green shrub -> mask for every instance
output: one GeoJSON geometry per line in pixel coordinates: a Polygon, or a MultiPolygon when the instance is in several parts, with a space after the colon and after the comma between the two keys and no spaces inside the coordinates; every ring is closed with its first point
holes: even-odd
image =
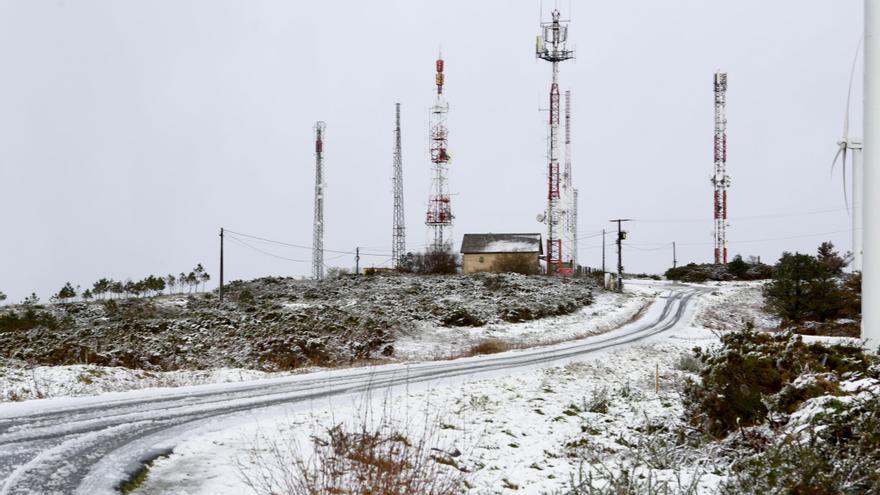
{"type": "Polygon", "coordinates": [[[732,465],[734,473],[721,487],[721,492],[727,494],[752,493],[779,493],[829,495],[844,494],[880,494],[880,399],[871,395],[850,401],[834,401],[825,408],[826,413],[815,415],[806,430],[801,434],[784,435],[765,449],[732,465]]]}
{"type": "Polygon", "coordinates": [[[738,428],[762,423],[770,412],[790,413],[804,400],[833,390],[832,386],[819,386],[796,391],[788,391],[777,397],[773,397],[805,373],[832,373],[837,377],[850,373],[867,374],[871,363],[860,347],[843,345],[827,346],[817,343],[807,344],[799,337],[787,332],[775,334],[759,332],[749,327],[742,331],[729,333],[722,337],[722,348],[709,352],[694,350],[705,366],[700,372],[701,382],[689,381],[685,387],[686,403],[690,422],[712,436],[721,437],[738,428]]]}
{"type": "Polygon", "coordinates": [[[52,330],[57,329],[62,322],[57,319],[50,312],[36,310],[32,307],[28,307],[22,312],[10,311],[0,314],[0,332],[7,332],[27,330],[38,327],[43,327],[52,330]]]}
{"type": "Polygon", "coordinates": [[[846,263],[834,249],[832,244],[826,242],[821,245],[817,256],[795,253],[784,253],[774,268],[773,281],[764,287],[764,296],[769,310],[789,324],[799,324],[806,321],[825,322],[841,318],[859,319],[861,311],[861,275],[850,276],[842,274],[842,268],[846,263]]]}

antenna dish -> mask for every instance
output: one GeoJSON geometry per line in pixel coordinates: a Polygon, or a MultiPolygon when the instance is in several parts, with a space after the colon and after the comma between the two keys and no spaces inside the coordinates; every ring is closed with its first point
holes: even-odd
{"type": "Polygon", "coordinates": [[[546,214],[544,213],[540,213],[536,215],[536,218],[537,222],[542,223],[544,223],[546,218],[546,214]]]}

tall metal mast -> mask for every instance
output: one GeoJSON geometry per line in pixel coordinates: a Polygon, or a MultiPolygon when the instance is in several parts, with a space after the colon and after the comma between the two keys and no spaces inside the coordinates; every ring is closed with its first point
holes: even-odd
{"type": "Polygon", "coordinates": [[[565,90],[565,141],[563,183],[563,192],[562,197],[565,202],[565,233],[566,255],[567,261],[571,261],[573,269],[577,264],[577,190],[573,187],[571,141],[571,90],[565,90]]]}
{"type": "Polygon", "coordinates": [[[315,148],[316,165],[315,186],[313,239],[312,260],[312,278],[319,281],[324,279],[323,246],[324,229],[323,212],[323,193],[324,189],[323,168],[323,137],[326,124],[322,121],[318,121],[314,127],[316,135],[315,148]]]}
{"type": "Polygon", "coordinates": [[[402,257],[405,253],[405,230],[403,196],[402,158],[401,143],[400,108],[400,103],[395,103],[395,110],[394,152],[393,159],[393,192],[394,200],[392,244],[392,266],[398,267],[402,257]]]}
{"type": "Polygon", "coordinates": [[[436,72],[435,78],[436,90],[436,99],[430,115],[430,151],[432,166],[432,181],[426,220],[426,225],[433,230],[432,250],[441,250],[449,248],[451,244],[451,228],[454,218],[452,213],[449,194],[447,188],[447,175],[450,156],[447,149],[448,130],[446,126],[446,120],[449,107],[443,95],[444,75],[444,62],[441,55],[435,62],[436,72]]]}
{"type": "Polygon", "coordinates": [[[727,263],[728,256],[727,243],[728,212],[727,193],[730,183],[730,178],[727,174],[726,166],[727,158],[727,129],[726,106],[727,74],[719,71],[714,76],[714,94],[715,112],[714,135],[714,174],[711,180],[714,187],[714,260],[715,264],[727,263]]]}
{"type": "Polygon", "coordinates": [[[541,22],[542,34],[537,37],[536,56],[552,63],[552,75],[550,91],[548,167],[548,197],[547,209],[544,219],[548,228],[546,256],[547,274],[558,272],[563,260],[563,227],[560,217],[560,205],[562,180],[560,171],[559,152],[560,97],[558,79],[559,63],[574,58],[574,51],[567,49],[568,22],[560,20],[559,10],[553,10],[551,22],[541,22]]]}

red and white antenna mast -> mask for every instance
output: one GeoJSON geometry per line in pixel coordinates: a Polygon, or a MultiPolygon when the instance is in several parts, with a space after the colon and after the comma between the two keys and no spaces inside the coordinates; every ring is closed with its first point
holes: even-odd
{"type": "Polygon", "coordinates": [[[560,217],[560,193],[562,186],[559,146],[560,136],[560,96],[558,80],[559,63],[574,58],[574,51],[567,49],[568,21],[560,21],[560,12],[553,9],[551,22],[541,22],[542,34],[537,37],[536,56],[552,63],[552,77],[550,91],[548,168],[548,203],[544,220],[547,224],[546,261],[548,274],[558,272],[563,260],[563,226],[560,217]]]}
{"type": "Polygon", "coordinates": [[[727,129],[726,106],[727,74],[719,71],[714,76],[714,96],[715,112],[714,135],[714,174],[711,180],[714,187],[714,260],[715,264],[727,263],[728,256],[727,243],[728,211],[727,191],[730,185],[730,178],[727,174],[726,166],[727,156],[727,129]]]}
{"type": "Polygon", "coordinates": [[[446,120],[449,107],[443,95],[444,75],[444,62],[441,54],[435,62],[436,72],[435,78],[436,90],[436,100],[430,111],[430,153],[432,165],[432,181],[426,220],[426,225],[432,229],[433,233],[432,250],[442,250],[451,247],[451,229],[454,217],[452,213],[448,188],[448,163],[451,158],[447,148],[448,130],[446,126],[446,120]]]}

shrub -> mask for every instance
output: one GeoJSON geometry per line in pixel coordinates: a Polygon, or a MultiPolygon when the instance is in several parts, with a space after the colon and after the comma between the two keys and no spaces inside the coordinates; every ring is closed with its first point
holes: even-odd
{"type": "Polygon", "coordinates": [[[774,268],[773,281],[764,287],[764,296],[769,310],[789,324],[799,324],[805,321],[824,322],[840,318],[860,318],[861,294],[861,276],[844,276],[841,269],[845,262],[833,249],[833,244],[823,242],[816,257],[798,253],[784,253],[774,268]]]}
{"type": "Polygon", "coordinates": [[[27,330],[38,327],[43,327],[52,330],[57,329],[62,323],[49,312],[36,310],[32,307],[27,307],[23,312],[19,313],[14,311],[10,311],[0,314],[0,331],[4,332],[19,331],[27,330]]]}
{"type": "Polygon", "coordinates": [[[685,387],[688,420],[693,424],[712,436],[721,437],[738,428],[758,424],[768,418],[769,413],[787,413],[793,411],[802,401],[832,389],[825,387],[805,388],[797,393],[790,391],[773,398],[804,373],[833,373],[838,376],[848,373],[867,373],[871,362],[860,347],[846,345],[826,346],[817,343],[807,344],[799,337],[787,332],[776,334],[757,332],[750,326],[745,329],[722,336],[722,348],[709,352],[694,349],[704,366],[700,373],[700,383],[689,381],[685,387]]]}
{"type": "Polygon", "coordinates": [[[451,252],[451,248],[446,247],[441,249],[432,249],[422,253],[416,254],[413,258],[413,272],[420,274],[453,274],[457,272],[458,262],[458,256],[451,252]]]}
{"type": "Polygon", "coordinates": [[[527,275],[535,275],[539,273],[540,269],[537,259],[515,253],[505,253],[497,255],[492,267],[492,271],[501,272],[517,273],[527,275]]]}
{"type": "Polygon", "coordinates": [[[783,493],[824,495],[880,493],[880,399],[875,393],[857,397],[851,401],[829,401],[824,413],[815,415],[808,426],[799,434],[790,433],[783,436],[763,450],[732,465],[734,473],[722,486],[722,493],[730,494],[747,493],[783,493]]]}

